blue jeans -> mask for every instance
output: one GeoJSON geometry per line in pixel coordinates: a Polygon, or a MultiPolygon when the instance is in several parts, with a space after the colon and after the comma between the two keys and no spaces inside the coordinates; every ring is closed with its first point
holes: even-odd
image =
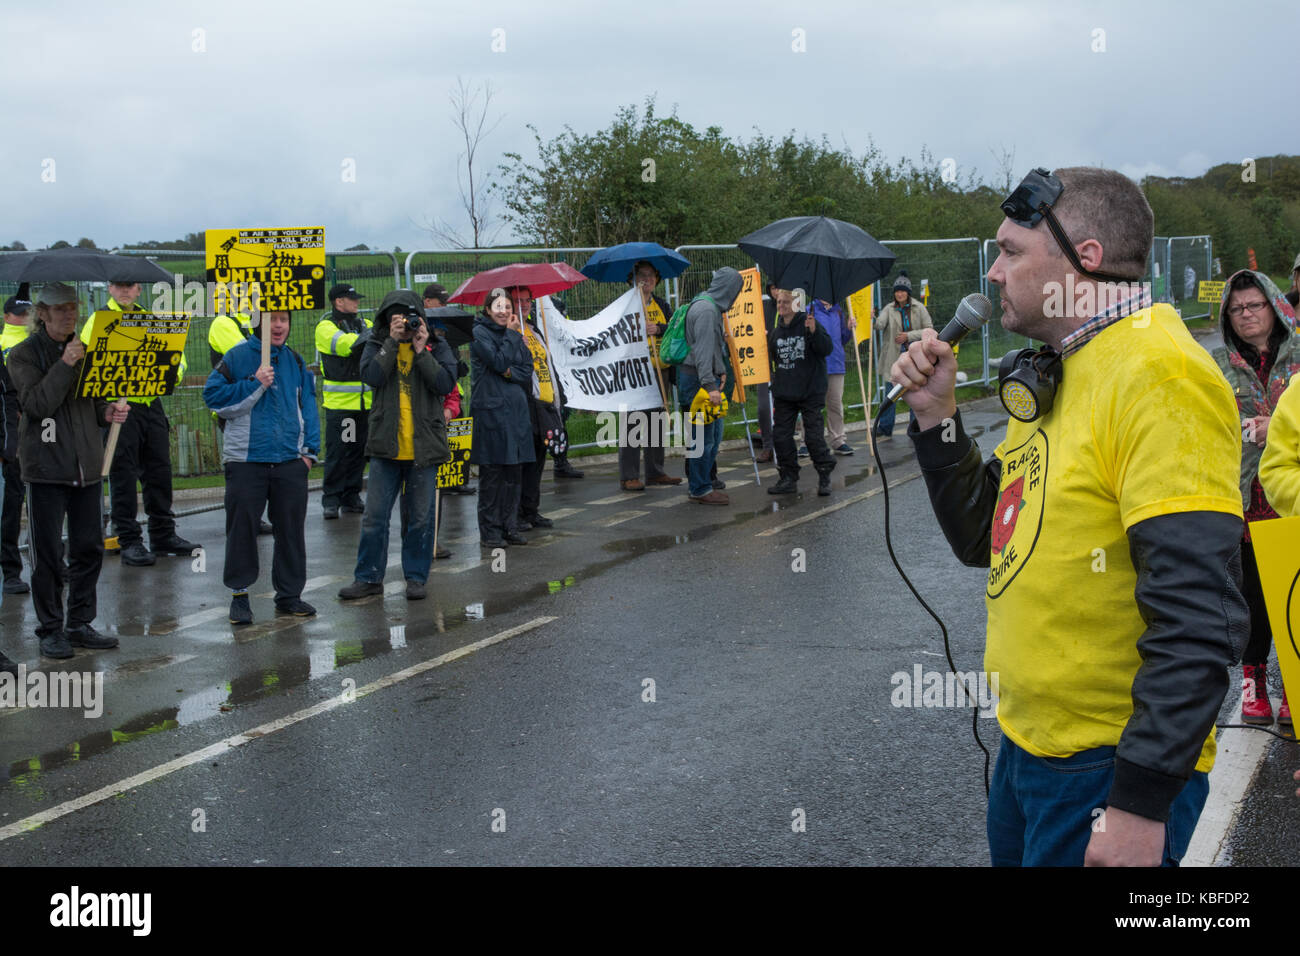
{"type": "MultiPolygon", "coordinates": [[[[878,436],[892,433],[895,426],[896,412],[896,403],[891,403],[880,415],[878,424],[874,433],[878,436]]],[[[882,387],[881,392],[881,398],[882,402],[887,390],[882,387]]]]}
{"type": "MultiPolygon", "coordinates": [[[[702,497],[713,491],[711,475],[717,456],[725,424],[723,417],[719,417],[704,426],[687,424],[687,456],[686,467],[690,496],[702,497]],[[702,451],[696,444],[702,443],[702,451]]],[[[691,403],[702,386],[697,376],[679,366],[678,388],[679,402],[684,413],[689,411],[691,403]]]]}
{"type": "MultiPolygon", "coordinates": [[[[986,826],[993,866],[1082,866],[1098,810],[1104,808],[1114,777],[1115,746],[1095,748],[1063,758],[1040,758],[1015,745],[1004,733],[992,778],[986,826]]],[[[1194,772],[1172,805],[1165,831],[1163,866],[1176,866],[1185,853],[1208,794],[1208,773],[1194,772]]]]}
{"type": "Polygon", "coordinates": [[[393,506],[405,484],[409,504],[408,524],[402,543],[402,567],[405,580],[426,583],[432,559],[434,505],[437,467],[419,468],[411,461],[372,458],[355,575],[355,580],[370,583],[381,583],[384,579],[388,558],[389,531],[393,506]]]}

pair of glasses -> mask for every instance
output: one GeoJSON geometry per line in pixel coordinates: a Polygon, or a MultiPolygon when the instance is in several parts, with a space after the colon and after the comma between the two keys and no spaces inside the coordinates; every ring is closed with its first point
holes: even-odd
{"type": "Polygon", "coordinates": [[[1045,168],[1037,167],[1030,171],[1018,186],[1001,202],[1000,207],[1007,218],[1027,228],[1033,228],[1040,221],[1045,219],[1053,237],[1076,271],[1083,275],[1107,281],[1128,283],[1135,280],[1098,270],[1089,270],[1083,266],[1072,243],[1052,210],[1064,191],[1064,185],[1045,168]]]}
{"type": "Polygon", "coordinates": [[[1228,312],[1229,316],[1236,318],[1246,313],[1255,313],[1264,310],[1268,305],[1268,301],[1257,301],[1259,302],[1245,303],[1229,307],[1228,312]]]}

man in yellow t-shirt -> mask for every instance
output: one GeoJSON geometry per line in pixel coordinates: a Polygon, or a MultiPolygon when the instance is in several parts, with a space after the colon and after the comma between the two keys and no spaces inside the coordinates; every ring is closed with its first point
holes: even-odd
{"type": "Polygon", "coordinates": [[[1047,343],[1031,368],[1004,379],[1003,398],[1014,418],[988,464],[963,430],[954,399],[956,364],[951,348],[930,331],[895,362],[890,377],[911,387],[906,398],[916,417],[909,429],[936,514],[954,552],[963,563],[990,568],[986,588],[988,623],[985,668],[999,696],[998,718],[1003,734],[987,810],[990,851],[994,865],[1170,865],[1183,856],[1205,800],[1214,752],[1214,723],[1246,631],[1247,611],[1240,590],[1241,501],[1237,483],[1241,440],[1232,393],[1207,353],[1194,342],[1171,306],[1150,304],[1149,290],[1140,285],[1152,240],[1153,216],[1139,187],[1115,171],[1079,167],[1032,171],[1006,202],[989,279],[1000,287],[1004,329],[1047,343]]]}

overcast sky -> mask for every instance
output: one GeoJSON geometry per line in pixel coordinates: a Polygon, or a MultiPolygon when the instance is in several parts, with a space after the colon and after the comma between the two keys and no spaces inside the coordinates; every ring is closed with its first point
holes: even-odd
{"type": "Polygon", "coordinates": [[[657,2],[342,2],[48,2],[6,6],[0,149],[0,244],[22,239],[30,248],[88,235],[105,248],[216,227],[325,225],[331,251],[362,242],[374,247],[430,248],[436,243],[418,224],[436,215],[463,223],[454,176],[458,153],[447,95],[458,77],[494,84],[501,123],[483,147],[492,164],[507,150],[533,155],[530,122],[548,139],[569,126],[589,133],[608,125],[618,108],[656,95],[660,113],[672,110],[699,129],[717,124],[731,136],[793,131],[863,150],[871,138],[889,159],[917,158],[923,148],[991,181],[998,174],[993,152],[1014,149],[1016,176],[1035,165],[1099,164],[1140,175],[1198,175],[1215,163],[1300,150],[1300,14],[1293,2],[900,2],[661,0],[657,2]],[[355,160],[355,182],[342,181],[346,159],[355,160]]]}

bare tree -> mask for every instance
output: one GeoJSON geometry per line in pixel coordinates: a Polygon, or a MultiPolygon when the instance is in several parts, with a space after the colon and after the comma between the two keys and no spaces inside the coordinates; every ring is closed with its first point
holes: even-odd
{"type": "Polygon", "coordinates": [[[481,248],[483,243],[491,243],[501,229],[494,211],[493,198],[488,187],[488,171],[485,163],[479,162],[479,150],[483,140],[499,126],[503,116],[489,122],[490,105],[495,92],[488,80],[475,87],[458,76],[456,86],[450,91],[449,98],[452,108],[452,122],[464,143],[464,151],[457,156],[457,183],[463,208],[468,220],[470,242],[465,243],[462,231],[446,220],[434,218],[426,220],[422,227],[436,238],[460,248],[481,248]]]}
{"type": "Polygon", "coordinates": [[[998,168],[998,173],[1002,180],[1002,191],[1010,194],[1013,184],[1015,160],[1015,150],[1014,146],[1009,149],[1003,144],[996,150],[990,149],[998,168]]]}

